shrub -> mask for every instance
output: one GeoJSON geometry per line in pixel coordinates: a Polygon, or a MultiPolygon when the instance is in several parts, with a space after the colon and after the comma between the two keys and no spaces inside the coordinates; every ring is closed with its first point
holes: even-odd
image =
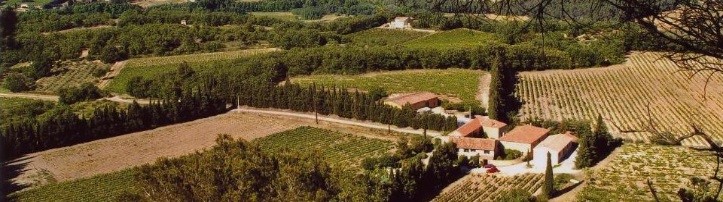
{"type": "Polygon", "coordinates": [[[9,73],[4,79],[3,85],[4,87],[12,92],[18,92],[25,91],[33,89],[34,85],[34,82],[29,78],[23,74],[19,73],[9,73]]]}
{"type": "Polygon", "coordinates": [[[107,94],[101,90],[96,86],[90,83],[84,83],[79,87],[75,87],[60,89],[58,93],[60,102],[66,104],[72,104],[77,102],[84,101],[92,100],[100,98],[107,94]]]}
{"type": "Polygon", "coordinates": [[[522,156],[522,152],[515,150],[509,149],[505,149],[503,155],[502,154],[499,158],[503,160],[513,160],[521,157],[522,156]]]}

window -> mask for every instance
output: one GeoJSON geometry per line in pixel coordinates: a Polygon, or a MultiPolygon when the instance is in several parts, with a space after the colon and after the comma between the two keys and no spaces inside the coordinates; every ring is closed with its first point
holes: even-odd
{"type": "Polygon", "coordinates": [[[491,152],[488,150],[484,150],[484,154],[489,154],[491,152]]]}
{"type": "Polygon", "coordinates": [[[469,152],[469,149],[464,149],[464,152],[469,152]]]}

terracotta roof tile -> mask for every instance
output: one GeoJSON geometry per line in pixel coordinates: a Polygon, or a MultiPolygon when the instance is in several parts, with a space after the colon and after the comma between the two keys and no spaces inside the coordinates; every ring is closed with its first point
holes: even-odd
{"type": "Polygon", "coordinates": [[[488,117],[476,116],[476,119],[479,118],[480,124],[481,126],[491,128],[501,128],[506,126],[507,124],[503,122],[497,120],[491,119],[488,117]]]}
{"type": "Polygon", "coordinates": [[[457,148],[466,149],[490,150],[492,151],[496,150],[497,144],[497,140],[484,138],[473,138],[462,137],[458,138],[451,138],[452,141],[456,144],[457,144],[457,148]]]}
{"type": "Polygon", "coordinates": [[[499,139],[502,141],[525,143],[530,144],[541,139],[545,137],[545,136],[549,131],[549,129],[541,128],[530,125],[525,125],[521,126],[517,126],[511,131],[499,139]]]}
{"type": "Polygon", "coordinates": [[[577,141],[577,138],[571,135],[572,134],[567,134],[562,134],[554,135],[550,136],[543,141],[539,144],[538,143],[537,147],[544,147],[548,148],[552,150],[559,151],[563,150],[567,145],[573,143],[577,141]]]}
{"type": "Polygon", "coordinates": [[[476,118],[463,125],[457,129],[456,130],[462,137],[466,137],[471,136],[473,132],[480,129],[481,128],[480,121],[479,122],[476,118]]]}

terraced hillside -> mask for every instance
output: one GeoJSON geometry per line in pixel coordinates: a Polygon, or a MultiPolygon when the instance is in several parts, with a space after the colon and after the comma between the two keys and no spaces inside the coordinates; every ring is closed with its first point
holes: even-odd
{"type": "MultiPolygon", "coordinates": [[[[603,68],[533,72],[524,72],[520,74],[521,78],[517,94],[522,98],[524,105],[521,110],[521,115],[524,120],[534,117],[559,120],[566,118],[594,119],[598,114],[602,115],[611,131],[616,135],[625,139],[636,141],[649,140],[649,133],[620,133],[625,130],[642,129],[647,123],[649,113],[659,129],[682,135],[692,131],[690,125],[694,123],[710,134],[714,135],[716,140],[723,140],[723,76],[719,75],[712,77],[706,90],[705,87],[705,78],[701,76],[690,77],[690,72],[680,72],[672,61],[659,58],[663,55],[657,53],[633,53],[625,64],[603,68]]],[[[684,141],[685,146],[706,146],[701,138],[684,141]]]]}

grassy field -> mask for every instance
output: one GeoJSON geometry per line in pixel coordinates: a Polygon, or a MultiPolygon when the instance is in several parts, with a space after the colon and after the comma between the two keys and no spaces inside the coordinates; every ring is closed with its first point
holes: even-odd
{"type": "Polygon", "coordinates": [[[278,152],[286,150],[296,152],[305,152],[312,151],[317,152],[333,166],[339,166],[345,169],[357,167],[360,162],[363,158],[377,156],[385,153],[392,149],[392,142],[383,140],[366,138],[349,134],[344,134],[328,130],[310,127],[300,127],[295,129],[275,134],[255,140],[260,145],[263,150],[271,152],[278,152]]]}
{"type": "Polygon", "coordinates": [[[398,71],[379,73],[371,73],[359,75],[316,75],[296,77],[291,79],[292,82],[307,85],[314,83],[318,85],[354,88],[362,90],[370,90],[377,87],[385,89],[390,93],[396,93],[426,91],[457,98],[463,101],[474,101],[478,90],[479,78],[483,73],[479,71],[462,69],[430,69],[428,70],[412,70],[398,71]]]}
{"type": "Polygon", "coordinates": [[[375,28],[347,35],[351,41],[350,44],[362,46],[366,45],[373,46],[381,46],[401,44],[405,42],[425,36],[429,35],[429,33],[423,32],[414,31],[406,30],[401,30],[385,29],[375,28]]]}
{"type": "MultiPolygon", "coordinates": [[[[651,179],[662,201],[679,201],[676,194],[679,188],[683,187],[689,182],[689,178],[694,176],[705,178],[712,175],[715,164],[715,160],[712,155],[682,147],[661,146],[645,144],[625,144],[620,149],[620,153],[604,168],[592,171],[589,175],[588,185],[578,194],[579,201],[653,201],[646,183],[646,179],[651,179]]],[[[718,183],[712,183],[710,188],[717,187],[718,183]]]]}
{"type": "Polygon", "coordinates": [[[97,69],[109,69],[111,65],[96,61],[84,61],[72,62],[66,61],[61,63],[59,67],[55,67],[61,69],[61,73],[56,75],[39,79],[36,83],[37,87],[35,91],[43,93],[56,93],[59,89],[77,86],[87,82],[94,83],[98,82],[99,77],[93,76],[93,71],[97,69]]]}
{"type": "Polygon", "coordinates": [[[212,61],[224,61],[236,59],[252,55],[273,51],[277,49],[257,49],[233,51],[223,52],[205,53],[186,55],[159,57],[140,58],[128,60],[125,66],[121,71],[119,75],[115,77],[105,89],[117,93],[126,93],[125,87],[127,82],[132,78],[136,76],[140,76],[146,78],[152,78],[167,72],[175,71],[179,64],[186,62],[193,68],[197,70],[201,70],[210,66],[212,61]]]}
{"type": "Polygon", "coordinates": [[[136,186],[134,178],[135,169],[129,169],[123,171],[99,175],[94,177],[72,181],[51,184],[21,192],[10,194],[9,198],[19,201],[115,201],[116,197],[124,193],[139,193],[140,191],[136,186]]]}
{"type": "Polygon", "coordinates": [[[448,48],[471,47],[476,47],[482,45],[493,43],[498,43],[499,39],[493,34],[462,28],[437,33],[406,42],[403,46],[414,48],[448,48]]]}
{"type": "Polygon", "coordinates": [[[516,189],[526,190],[532,194],[539,188],[541,187],[543,180],[543,175],[539,174],[523,174],[510,177],[482,174],[470,174],[454,184],[444,189],[442,193],[432,201],[449,202],[497,201],[502,194],[509,191],[509,190],[516,189]]]}
{"type": "MultiPolygon", "coordinates": [[[[690,78],[690,72],[679,72],[674,63],[665,59],[658,59],[663,55],[656,53],[633,53],[625,64],[604,68],[531,72],[522,72],[517,94],[525,104],[520,111],[523,119],[535,117],[560,120],[566,118],[587,119],[591,120],[600,114],[614,135],[630,140],[637,141],[648,140],[649,133],[620,133],[621,130],[642,129],[647,125],[649,111],[658,129],[672,132],[678,135],[688,134],[691,130],[690,124],[697,125],[710,134],[718,141],[723,140],[723,83],[723,76],[719,75],[713,76],[705,90],[705,78],[699,76],[690,78]]],[[[700,137],[684,142],[685,145],[698,146],[706,145],[700,137]]]]}

